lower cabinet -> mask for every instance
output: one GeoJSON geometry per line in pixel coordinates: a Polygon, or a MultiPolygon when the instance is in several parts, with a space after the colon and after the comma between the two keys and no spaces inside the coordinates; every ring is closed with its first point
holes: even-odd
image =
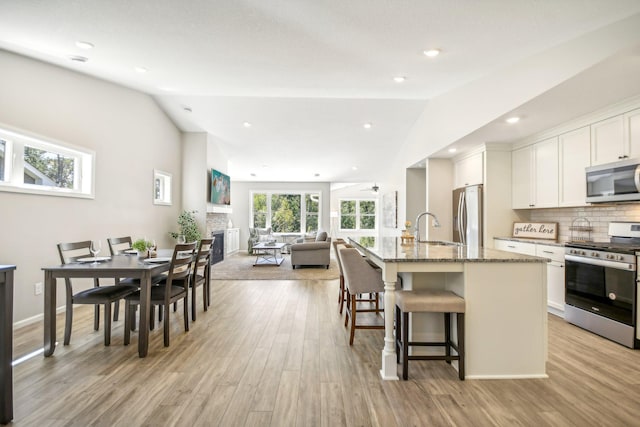
{"type": "Polygon", "coordinates": [[[564,317],[565,293],[565,275],[564,252],[564,247],[550,245],[536,244],[536,255],[542,257],[552,259],[547,265],[547,296],[549,312],[564,317]]]}
{"type": "Polygon", "coordinates": [[[239,251],[239,243],[240,241],[239,236],[240,228],[230,228],[226,230],[226,242],[225,240],[226,248],[226,253],[229,254],[239,251]]]}
{"type": "Polygon", "coordinates": [[[564,247],[539,243],[530,243],[499,239],[494,239],[494,248],[505,251],[547,258],[551,260],[547,265],[547,299],[548,311],[553,314],[564,317],[565,274],[564,261],[564,247]]]}

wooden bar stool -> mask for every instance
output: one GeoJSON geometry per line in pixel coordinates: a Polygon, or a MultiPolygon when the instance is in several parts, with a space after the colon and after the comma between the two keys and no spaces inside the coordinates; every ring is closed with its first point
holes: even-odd
{"type": "Polygon", "coordinates": [[[459,380],[465,380],[464,358],[465,354],[464,337],[464,324],[465,300],[451,291],[439,290],[423,290],[419,291],[396,291],[396,345],[397,361],[402,364],[402,378],[407,381],[408,375],[408,360],[444,360],[450,364],[452,360],[457,360],[459,364],[459,380]],[[419,342],[409,341],[408,330],[409,313],[444,313],[445,338],[443,342],[419,342]],[[445,355],[408,355],[409,346],[420,346],[445,347],[445,355]],[[451,313],[457,313],[457,345],[451,341],[451,313]],[[451,355],[451,347],[455,350],[458,355],[451,355]]]}

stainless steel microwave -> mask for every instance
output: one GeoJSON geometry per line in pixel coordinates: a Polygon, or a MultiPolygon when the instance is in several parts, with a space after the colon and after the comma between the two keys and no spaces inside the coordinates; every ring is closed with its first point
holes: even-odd
{"type": "Polygon", "coordinates": [[[586,202],[593,203],[597,203],[640,200],[640,159],[629,159],[621,161],[589,167],[586,168],[586,202]]]}

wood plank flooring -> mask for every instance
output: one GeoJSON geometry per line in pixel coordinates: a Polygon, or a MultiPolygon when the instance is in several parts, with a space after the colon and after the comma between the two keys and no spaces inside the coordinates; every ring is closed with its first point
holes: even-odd
{"type": "MultiPolygon", "coordinates": [[[[348,334],[336,305],[338,281],[255,281],[212,281],[213,306],[205,313],[199,304],[197,321],[190,324],[190,332],[183,333],[181,310],[171,316],[171,347],[163,348],[161,326],[151,332],[149,356],[143,360],[137,357],[137,333],[132,334],[132,345],[122,346],[123,320],[114,323],[110,348],[102,345],[102,331],[92,330],[92,307],[77,306],[71,345],[59,346],[51,359],[38,356],[14,367],[14,426],[400,426],[640,426],[640,350],[631,350],[570,325],[556,317],[549,315],[549,379],[519,380],[457,380],[457,372],[441,361],[411,362],[408,381],[381,381],[379,375],[383,330],[357,330],[353,348],[348,345],[348,334]]],[[[42,346],[42,325],[38,323],[15,331],[14,357],[20,356],[42,346]]],[[[57,337],[62,338],[64,318],[59,316],[57,337]]]]}

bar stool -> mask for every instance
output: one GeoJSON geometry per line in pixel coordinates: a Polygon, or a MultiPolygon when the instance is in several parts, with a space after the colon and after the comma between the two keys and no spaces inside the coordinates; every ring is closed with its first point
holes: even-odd
{"type": "Polygon", "coordinates": [[[459,364],[459,380],[465,380],[464,358],[465,354],[464,339],[464,324],[465,300],[451,291],[439,290],[422,290],[418,291],[396,291],[396,350],[398,364],[402,359],[402,380],[408,380],[408,360],[444,360],[450,364],[452,360],[457,360],[459,364]],[[445,337],[444,342],[410,342],[408,336],[408,327],[409,313],[444,313],[445,337]],[[409,346],[420,346],[445,347],[445,355],[408,355],[409,346]],[[451,341],[451,313],[457,313],[457,345],[451,341]],[[451,355],[451,347],[456,351],[458,355],[451,355]]]}

